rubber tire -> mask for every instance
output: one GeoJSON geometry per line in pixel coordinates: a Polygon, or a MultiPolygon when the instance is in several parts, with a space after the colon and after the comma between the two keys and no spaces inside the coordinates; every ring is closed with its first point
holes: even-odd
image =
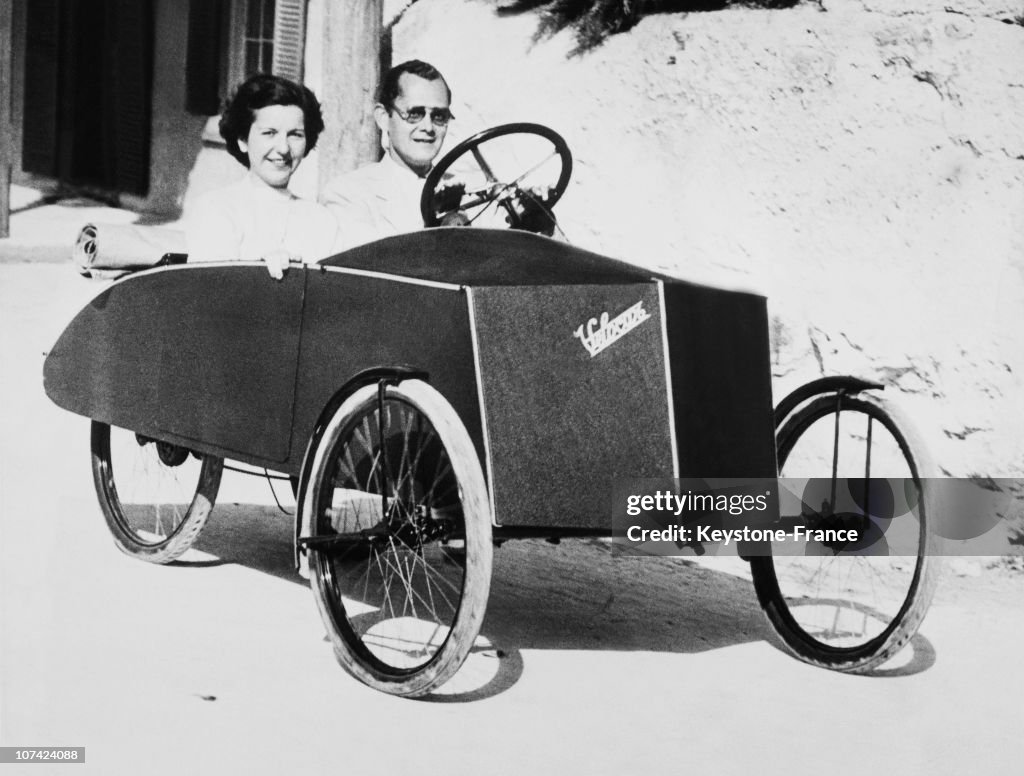
{"type": "MultiPolygon", "coordinates": [[[[448,637],[436,654],[423,666],[412,669],[392,668],[366,660],[360,653],[360,644],[349,643],[349,628],[339,623],[346,616],[343,605],[333,593],[326,578],[326,558],[313,548],[309,550],[312,587],[317,606],[339,662],[346,671],[365,684],[383,692],[404,697],[422,696],[441,686],[457,672],[473,647],[483,621],[490,588],[493,549],[491,511],[483,472],[471,438],[447,400],[426,382],[411,379],[386,388],[385,400],[400,399],[415,407],[433,426],[446,450],[461,491],[466,543],[465,573],[461,597],[448,637]]],[[[340,443],[348,427],[377,406],[378,386],[368,385],[358,389],[342,403],[329,420],[316,448],[303,503],[313,536],[317,536],[318,524],[315,510],[329,474],[326,469],[333,448],[340,443]]]]}
{"type": "Polygon", "coordinates": [[[94,420],[91,427],[91,450],[93,479],[100,505],[116,546],[123,552],[131,556],[151,563],[166,564],[176,559],[191,547],[206,523],[214,506],[223,470],[223,459],[211,456],[203,456],[200,474],[195,493],[185,516],[173,532],[160,543],[143,542],[131,528],[125,516],[117,491],[110,453],[110,425],[94,420]]]}
{"type": "MultiPolygon", "coordinates": [[[[928,515],[933,513],[934,494],[925,487],[920,504],[920,518],[923,534],[911,583],[900,609],[886,628],[874,638],[859,646],[847,648],[822,644],[802,629],[790,610],[780,589],[772,556],[751,557],[751,569],[756,593],[767,619],[790,653],[802,661],[821,667],[849,673],[867,673],[888,660],[901,650],[915,635],[929,608],[940,574],[940,559],[934,556],[938,549],[937,541],[928,527],[928,515]]],[[[876,422],[881,422],[896,439],[915,478],[919,479],[934,476],[936,472],[913,426],[893,404],[875,395],[862,394],[854,397],[843,396],[843,411],[850,409],[870,413],[876,422]]],[[[836,412],[836,394],[817,397],[785,418],[779,418],[776,435],[779,471],[800,436],[813,422],[836,412]]]]}

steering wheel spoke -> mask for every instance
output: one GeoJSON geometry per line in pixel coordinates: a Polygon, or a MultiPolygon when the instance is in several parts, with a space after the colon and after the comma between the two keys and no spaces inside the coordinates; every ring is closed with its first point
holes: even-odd
{"type": "Polygon", "coordinates": [[[479,146],[473,146],[470,150],[479,167],[484,174],[489,183],[494,183],[498,182],[490,166],[484,158],[479,149],[479,146]]]}

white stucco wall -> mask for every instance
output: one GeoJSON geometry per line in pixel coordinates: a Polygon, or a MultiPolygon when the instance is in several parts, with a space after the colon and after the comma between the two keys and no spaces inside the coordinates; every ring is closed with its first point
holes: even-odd
{"type": "Polygon", "coordinates": [[[588,54],[566,58],[575,41],[569,32],[535,42],[536,15],[498,17],[490,0],[417,0],[394,29],[394,62],[418,56],[441,68],[455,91],[452,143],[488,125],[525,120],[549,124],[565,136],[576,157],[574,179],[558,210],[566,233],[582,246],[699,281],[758,290],[771,299],[776,398],[805,381],[824,374],[852,373],[886,382],[916,418],[940,465],[951,474],[1019,475],[1024,469],[1024,40],[1021,2],[978,0],[953,4],[932,0],[830,0],[779,11],[743,10],[652,16],[588,54]]]}

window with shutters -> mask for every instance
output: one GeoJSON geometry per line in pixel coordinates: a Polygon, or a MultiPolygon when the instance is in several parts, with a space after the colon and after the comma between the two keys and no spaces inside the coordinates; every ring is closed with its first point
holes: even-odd
{"type": "Polygon", "coordinates": [[[273,60],[276,0],[235,0],[232,4],[231,34],[229,44],[229,84],[231,88],[254,73],[272,72],[273,60]]]}
{"type": "Polygon", "coordinates": [[[22,170],[54,178],[63,183],[103,192],[125,192],[145,196],[149,187],[155,1],[151,0],[34,0],[26,5],[25,83],[22,116],[22,170]]]}
{"type": "Polygon", "coordinates": [[[255,73],[273,73],[298,82],[302,81],[307,0],[191,0],[188,49],[188,111],[201,115],[215,115],[240,82],[255,73]]]}
{"type": "Polygon", "coordinates": [[[229,49],[228,94],[240,83],[255,73],[272,73],[301,83],[303,73],[302,60],[304,45],[306,0],[232,0],[229,49]]]}

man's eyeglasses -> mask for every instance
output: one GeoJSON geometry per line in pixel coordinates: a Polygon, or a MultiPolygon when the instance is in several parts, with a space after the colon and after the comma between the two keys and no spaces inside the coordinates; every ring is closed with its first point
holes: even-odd
{"type": "MultiPolygon", "coordinates": [[[[428,114],[428,109],[423,106],[416,106],[409,108],[406,112],[395,106],[391,107],[404,121],[410,124],[419,124],[428,114]]],[[[454,117],[450,110],[446,108],[430,108],[429,113],[431,123],[435,126],[441,127],[446,126],[454,117]]]]}

